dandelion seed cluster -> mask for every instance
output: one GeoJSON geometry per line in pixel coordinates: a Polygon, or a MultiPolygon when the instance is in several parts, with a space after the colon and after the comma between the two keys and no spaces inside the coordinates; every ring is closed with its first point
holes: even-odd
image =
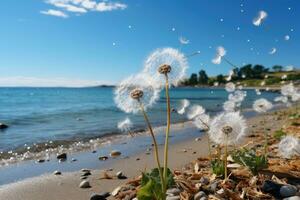
{"type": "Polygon", "coordinates": [[[189,119],[193,119],[198,116],[206,112],[205,111],[205,110],[202,106],[198,105],[194,105],[192,106],[191,106],[188,113],[187,114],[187,118],[189,119]]]}
{"type": "Polygon", "coordinates": [[[246,135],[246,133],[247,125],[245,120],[242,115],[241,116],[239,112],[224,112],[214,117],[210,123],[209,138],[210,136],[211,140],[218,144],[222,145],[231,145],[240,143],[246,135]],[[224,132],[225,128],[228,132],[224,132]],[[230,132],[228,131],[230,128],[230,132]],[[226,143],[227,140],[227,144],[226,143]]]}
{"type": "Polygon", "coordinates": [[[216,53],[215,57],[212,59],[212,63],[216,64],[220,64],[222,59],[222,56],[223,58],[226,54],[226,51],[224,47],[220,46],[218,48],[217,46],[216,53]]]}
{"type": "Polygon", "coordinates": [[[143,72],[153,78],[154,82],[152,83],[157,85],[157,87],[163,87],[165,83],[165,76],[159,72],[159,68],[163,65],[167,65],[171,67],[170,72],[167,74],[170,86],[172,85],[176,86],[181,81],[182,81],[185,75],[188,65],[186,58],[183,54],[176,49],[170,48],[161,48],[163,49],[158,49],[156,50],[146,59],[143,72]]]}
{"type": "Polygon", "coordinates": [[[282,138],[278,146],[279,153],[282,157],[286,158],[290,158],[295,155],[300,155],[300,140],[298,138],[291,136],[284,136],[286,137],[282,138]]]}
{"type": "Polygon", "coordinates": [[[253,108],[256,112],[260,113],[264,113],[271,109],[272,109],[273,105],[272,103],[267,100],[263,98],[259,98],[261,99],[257,99],[253,104],[253,108]]]}
{"type": "Polygon", "coordinates": [[[117,126],[118,128],[119,129],[124,132],[129,131],[133,126],[133,124],[129,118],[128,117],[126,118],[122,121],[119,122],[117,126]]]}
{"type": "Polygon", "coordinates": [[[260,26],[265,19],[267,18],[268,14],[264,11],[259,11],[258,15],[253,20],[253,24],[256,26],[260,26]]]}
{"type": "Polygon", "coordinates": [[[185,113],[186,112],[186,108],[190,105],[190,102],[186,99],[182,99],[184,100],[181,100],[180,104],[181,104],[177,112],[177,113],[181,115],[185,113]]]}
{"type": "Polygon", "coordinates": [[[226,83],[225,88],[226,91],[229,92],[234,92],[236,87],[234,83],[230,82],[228,83],[226,83]]]}
{"type": "Polygon", "coordinates": [[[204,114],[201,114],[194,118],[193,123],[198,129],[203,130],[207,130],[209,129],[210,117],[208,114],[202,113],[204,114]]]}

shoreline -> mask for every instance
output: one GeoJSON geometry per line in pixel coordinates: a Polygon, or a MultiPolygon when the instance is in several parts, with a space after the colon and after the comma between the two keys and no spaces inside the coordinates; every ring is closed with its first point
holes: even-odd
{"type": "MultiPolygon", "coordinates": [[[[107,192],[111,192],[116,187],[127,182],[133,178],[139,175],[141,171],[148,170],[154,167],[153,154],[146,149],[150,146],[144,146],[144,151],[139,153],[112,160],[112,162],[103,161],[103,163],[107,162],[107,166],[106,164],[91,171],[92,175],[88,179],[92,187],[88,189],[80,189],[78,186],[81,181],[80,178],[81,170],[75,170],[75,172],[62,172],[62,175],[56,176],[50,173],[8,184],[0,186],[0,197],[7,197],[4,199],[11,200],[16,199],[16,195],[22,196],[22,199],[26,200],[45,199],[70,199],[79,200],[88,199],[92,193],[107,192]],[[121,170],[129,179],[125,180],[116,179],[108,180],[100,179],[106,169],[113,169],[106,172],[112,175],[121,170]],[[39,196],[43,194],[43,198],[39,196]]],[[[206,141],[207,139],[207,135],[203,135],[200,140],[195,141],[196,135],[195,136],[177,143],[172,142],[170,146],[170,166],[173,170],[181,168],[192,161],[200,157],[207,156],[208,150],[206,141]]],[[[286,119],[274,120],[278,118],[278,113],[284,113],[291,108],[284,108],[267,114],[253,117],[247,119],[249,129],[249,133],[254,134],[265,128],[268,128],[270,132],[274,132],[285,123],[286,119]],[[261,124],[262,118],[267,118],[267,124],[263,125],[261,124]]],[[[160,155],[162,155],[162,145],[159,146],[160,155]]],[[[198,138],[200,135],[198,131],[198,138]]],[[[170,138],[177,138],[175,136],[170,138]]]]}

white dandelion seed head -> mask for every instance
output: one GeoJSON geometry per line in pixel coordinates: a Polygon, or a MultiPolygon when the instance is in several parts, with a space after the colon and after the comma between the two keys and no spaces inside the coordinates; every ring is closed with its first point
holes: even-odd
{"type": "Polygon", "coordinates": [[[288,41],[290,38],[290,36],[289,35],[285,35],[284,38],[284,40],[288,41]]]}
{"type": "Polygon", "coordinates": [[[179,41],[180,43],[185,45],[190,43],[190,41],[186,38],[181,36],[180,38],[179,36],[179,41]]]}
{"type": "Polygon", "coordinates": [[[266,79],[270,76],[267,75],[265,75],[264,78],[266,79]]]}
{"type": "Polygon", "coordinates": [[[276,53],[277,51],[278,50],[274,47],[272,48],[271,49],[269,52],[270,55],[272,55],[276,53]]]}
{"type": "Polygon", "coordinates": [[[238,91],[239,90],[242,90],[243,89],[243,85],[241,85],[237,86],[238,91]]]}
{"type": "Polygon", "coordinates": [[[226,82],[225,89],[227,92],[234,92],[236,87],[234,83],[230,82],[228,82],[227,84],[226,82]]]}
{"type": "Polygon", "coordinates": [[[300,100],[300,92],[299,91],[295,92],[291,97],[291,100],[295,102],[300,100]]]}
{"type": "Polygon", "coordinates": [[[266,87],[266,91],[269,91],[271,89],[268,87],[266,87]]]}
{"type": "Polygon", "coordinates": [[[291,97],[296,91],[296,89],[293,84],[294,83],[289,83],[291,84],[288,84],[281,86],[281,94],[285,96],[291,97]]]}
{"type": "Polygon", "coordinates": [[[275,97],[274,100],[276,102],[288,103],[288,98],[285,96],[277,96],[279,97],[275,97]]]}
{"type": "Polygon", "coordinates": [[[272,109],[273,105],[271,102],[263,98],[261,98],[257,100],[253,103],[253,107],[254,111],[258,112],[259,113],[264,113],[271,109],[272,109]]]}
{"type": "Polygon", "coordinates": [[[246,135],[246,131],[247,127],[246,120],[241,116],[239,112],[224,112],[220,114],[213,118],[210,124],[209,136],[213,142],[218,143],[216,144],[226,145],[226,140],[228,145],[237,144],[242,141],[242,140],[246,135]]]}
{"type": "Polygon", "coordinates": [[[193,123],[198,129],[203,130],[207,130],[209,129],[210,117],[208,114],[202,113],[204,114],[198,115],[198,116],[194,118],[193,123]]]}
{"type": "Polygon", "coordinates": [[[144,72],[153,78],[158,87],[163,87],[165,83],[165,77],[163,74],[159,73],[159,68],[163,65],[167,65],[171,66],[171,70],[168,74],[168,78],[170,86],[173,85],[177,86],[179,82],[182,81],[185,76],[188,66],[187,60],[185,56],[181,52],[176,49],[172,48],[161,48],[163,49],[158,49],[149,55],[145,62],[144,68],[144,72]]]}
{"type": "Polygon", "coordinates": [[[191,120],[192,119],[193,119],[199,115],[204,114],[205,112],[205,110],[202,106],[198,105],[195,105],[191,106],[188,113],[187,114],[187,118],[191,120]]]}
{"type": "Polygon", "coordinates": [[[259,11],[257,17],[256,16],[253,20],[253,24],[256,26],[260,26],[265,19],[266,19],[268,14],[264,11],[259,11]]]}
{"type": "Polygon", "coordinates": [[[285,74],[280,78],[283,80],[287,79],[287,75],[285,74]]]}
{"type": "Polygon", "coordinates": [[[223,58],[226,54],[226,51],[224,47],[220,46],[218,48],[217,46],[216,53],[215,57],[212,59],[212,63],[216,64],[220,64],[222,59],[222,56],[223,58]]]}
{"type": "Polygon", "coordinates": [[[177,113],[181,115],[185,113],[186,112],[186,108],[190,105],[190,101],[186,99],[184,99],[180,101],[180,106],[177,112],[177,113]]]}
{"type": "Polygon", "coordinates": [[[127,113],[136,113],[140,111],[140,103],[143,105],[145,110],[146,110],[152,106],[158,99],[160,90],[157,88],[153,87],[153,81],[151,77],[150,77],[146,74],[138,74],[129,77],[121,82],[116,88],[114,94],[115,92],[115,96],[114,100],[118,108],[127,113]],[[137,99],[133,99],[131,95],[134,90],[138,90],[142,91],[143,95],[139,98],[139,102],[137,99]]]}
{"type": "Polygon", "coordinates": [[[264,82],[263,80],[260,84],[261,86],[265,86],[266,84],[265,80],[264,82]]]}
{"type": "Polygon", "coordinates": [[[224,111],[229,112],[234,112],[236,108],[236,103],[233,101],[227,100],[229,101],[225,101],[223,105],[223,107],[224,111]]]}
{"type": "Polygon", "coordinates": [[[286,137],[282,138],[278,146],[278,150],[280,155],[285,158],[290,158],[295,155],[300,155],[300,140],[298,138],[291,136],[284,136],[286,137]]]}
{"type": "Polygon", "coordinates": [[[133,124],[131,120],[129,119],[131,118],[126,117],[128,118],[126,118],[123,120],[119,122],[118,122],[117,126],[119,130],[120,129],[122,132],[126,132],[130,130],[133,126],[133,124]]]}
{"type": "Polygon", "coordinates": [[[243,79],[247,77],[246,76],[245,74],[242,74],[242,77],[243,79]]]}
{"type": "Polygon", "coordinates": [[[228,98],[230,102],[231,101],[232,101],[236,103],[242,103],[240,102],[244,101],[245,97],[247,96],[247,92],[245,91],[240,90],[236,90],[235,92],[234,90],[234,93],[229,94],[228,98]]]}
{"type": "Polygon", "coordinates": [[[261,91],[259,89],[255,89],[255,91],[258,96],[261,95],[261,91]]]}
{"type": "Polygon", "coordinates": [[[214,86],[219,86],[219,82],[214,82],[214,86]]]}

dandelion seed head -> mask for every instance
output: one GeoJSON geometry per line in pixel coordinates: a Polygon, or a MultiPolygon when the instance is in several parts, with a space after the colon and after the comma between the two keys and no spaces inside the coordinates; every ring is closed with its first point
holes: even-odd
{"type": "Polygon", "coordinates": [[[144,106],[145,110],[150,107],[156,102],[159,97],[159,90],[153,86],[151,77],[150,77],[145,74],[137,74],[139,75],[134,75],[129,77],[121,82],[116,88],[114,94],[115,92],[115,96],[114,100],[118,108],[127,113],[136,113],[140,111],[140,103],[144,106]]]}
{"type": "Polygon", "coordinates": [[[236,107],[236,103],[233,101],[227,100],[229,101],[225,101],[223,105],[223,107],[224,111],[229,112],[234,112],[236,107]]]}
{"type": "Polygon", "coordinates": [[[290,158],[295,155],[299,155],[300,153],[300,140],[298,138],[291,136],[284,136],[286,137],[282,138],[278,146],[278,150],[280,155],[285,158],[290,158]]]}
{"type": "Polygon", "coordinates": [[[226,51],[224,47],[220,46],[218,48],[217,46],[216,53],[215,57],[212,59],[212,63],[216,64],[220,64],[222,59],[222,56],[223,58],[226,54],[226,51]]]}
{"type": "Polygon", "coordinates": [[[198,116],[194,118],[193,123],[198,129],[203,130],[207,130],[209,129],[210,117],[208,114],[202,113],[204,114],[198,115],[198,116]]]}
{"type": "Polygon", "coordinates": [[[226,140],[229,145],[233,144],[237,144],[245,137],[246,133],[246,129],[247,127],[245,119],[241,116],[239,112],[223,112],[212,119],[210,126],[209,135],[212,140],[213,141],[218,144],[225,145],[226,145],[226,140]]]}
{"type": "Polygon", "coordinates": [[[296,89],[293,84],[294,83],[289,83],[291,84],[288,84],[281,86],[281,94],[285,96],[291,97],[296,91],[296,89]]]}
{"type": "Polygon", "coordinates": [[[277,96],[279,97],[275,97],[274,100],[276,102],[288,103],[288,98],[285,96],[277,96]]]}
{"type": "Polygon", "coordinates": [[[267,100],[263,98],[261,98],[257,100],[253,103],[253,107],[254,111],[258,112],[259,113],[264,113],[270,110],[271,108],[272,110],[273,104],[267,100]]]}
{"type": "Polygon", "coordinates": [[[253,20],[253,24],[256,26],[260,26],[262,23],[267,17],[267,13],[264,11],[259,11],[257,17],[256,16],[253,20]]]}
{"type": "Polygon", "coordinates": [[[190,104],[190,101],[186,99],[182,99],[184,100],[181,100],[179,109],[178,109],[177,113],[181,115],[185,113],[186,109],[190,104]]]}
{"type": "Polygon", "coordinates": [[[271,55],[275,54],[277,51],[277,50],[274,46],[269,53],[271,55]]]}
{"type": "Polygon", "coordinates": [[[205,113],[205,110],[202,106],[198,105],[194,105],[192,106],[191,106],[188,113],[187,114],[187,118],[191,120],[192,119],[193,119],[198,116],[205,113]]]}
{"type": "Polygon", "coordinates": [[[255,89],[256,95],[261,95],[261,91],[259,89],[255,89]]]}
{"type": "Polygon", "coordinates": [[[173,85],[177,85],[185,76],[186,71],[188,67],[188,64],[185,56],[180,52],[176,49],[170,48],[164,48],[162,49],[158,49],[156,50],[146,59],[143,72],[148,75],[154,79],[154,84],[155,84],[159,87],[163,87],[165,83],[165,76],[161,73],[162,68],[164,68],[165,72],[169,72],[167,73],[170,86],[173,85]],[[164,66],[166,67],[161,67],[164,66]]]}
{"type": "Polygon", "coordinates": [[[244,100],[247,95],[247,92],[245,91],[239,90],[237,90],[235,91],[228,96],[229,101],[232,101],[236,103],[240,103],[244,100]]]}
{"type": "Polygon", "coordinates": [[[234,83],[230,82],[228,82],[227,84],[226,82],[225,89],[227,92],[234,92],[235,91],[235,87],[236,87],[234,83]]]}
{"type": "Polygon", "coordinates": [[[123,132],[125,132],[130,131],[130,130],[133,126],[133,124],[130,119],[131,118],[126,117],[128,118],[126,118],[123,120],[119,122],[118,123],[117,127],[123,132]]]}

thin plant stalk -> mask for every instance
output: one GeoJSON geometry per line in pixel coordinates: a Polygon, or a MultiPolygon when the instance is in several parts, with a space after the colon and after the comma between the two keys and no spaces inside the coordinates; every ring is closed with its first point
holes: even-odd
{"type": "Polygon", "coordinates": [[[264,144],[264,156],[267,157],[268,149],[268,134],[267,134],[265,126],[266,122],[265,115],[263,118],[263,124],[264,130],[263,128],[264,134],[264,141],[265,139],[264,144]]]}
{"type": "Polygon", "coordinates": [[[158,168],[161,181],[162,185],[162,190],[164,193],[165,189],[165,182],[163,176],[162,169],[160,163],[158,151],[158,147],[156,139],[150,122],[148,117],[145,111],[143,104],[139,101],[141,110],[143,114],[145,121],[149,129],[149,131],[153,141],[154,147],[155,158],[157,163],[158,168]]]}
{"type": "MultiPolygon", "coordinates": [[[[212,158],[211,147],[211,142],[209,136],[208,137],[208,143],[209,157],[210,162],[212,158]]],[[[203,123],[207,128],[206,132],[208,132],[210,128],[208,124],[204,122],[202,121],[204,120],[198,119],[202,122],[200,123],[203,123]]]]}
{"type": "Polygon", "coordinates": [[[225,156],[224,161],[225,159],[224,163],[225,175],[225,179],[224,180],[226,181],[228,176],[227,167],[227,162],[228,148],[228,143],[227,145],[228,139],[228,134],[226,134],[225,149],[225,156]]]}
{"type": "MultiPolygon", "coordinates": [[[[168,76],[169,75],[165,74],[166,81],[165,86],[166,97],[167,109],[167,123],[165,139],[164,160],[164,171],[163,176],[165,181],[164,183],[166,184],[167,176],[168,166],[168,153],[169,135],[170,130],[171,116],[170,102],[169,89],[169,85],[168,76]]],[[[167,186],[167,185],[165,185],[164,188],[165,189],[164,193],[166,192],[167,186]]]]}

